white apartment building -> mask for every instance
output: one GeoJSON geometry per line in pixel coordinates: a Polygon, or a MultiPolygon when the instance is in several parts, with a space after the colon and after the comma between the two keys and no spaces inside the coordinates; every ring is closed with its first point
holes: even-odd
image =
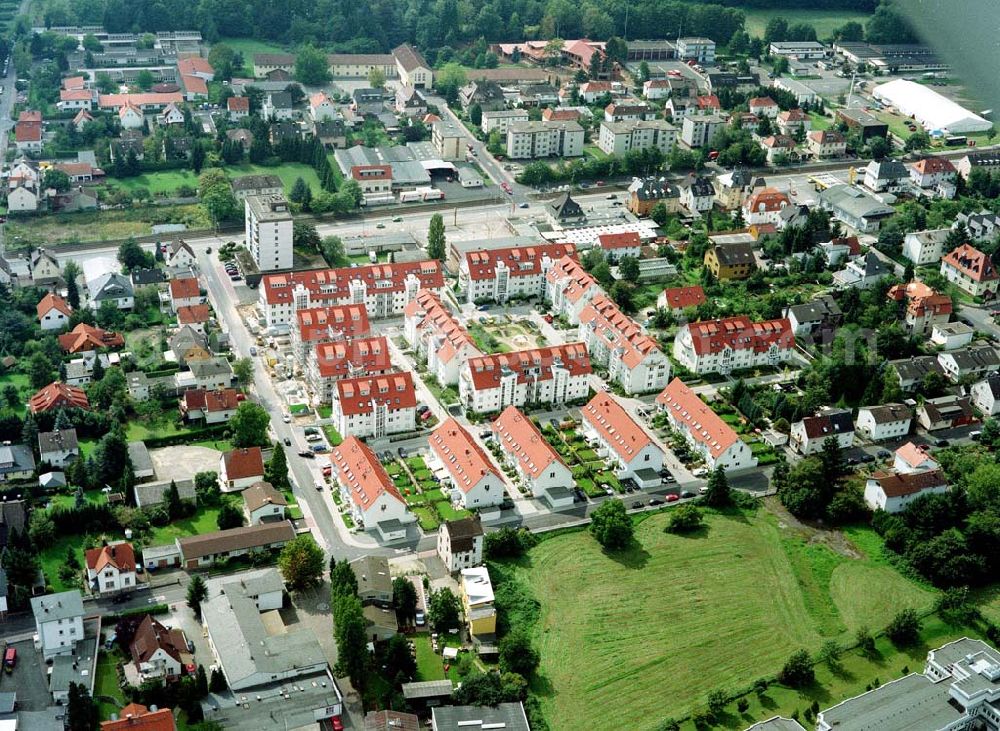
{"type": "Polygon", "coordinates": [[[913,415],[912,408],[900,403],[890,403],[884,405],[864,407],[859,408],[855,423],[856,432],[862,438],[872,441],[894,440],[906,436],[910,431],[913,415]]]}
{"type": "Polygon", "coordinates": [[[510,405],[521,406],[528,404],[562,404],[585,398],[589,390],[590,360],[584,343],[571,343],[508,353],[486,355],[470,358],[460,372],[459,390],[462,403],[468,408],[479,413],[498,413],[510,405]]]}
{"type": "Polygon", "coordinates": [[[512,124],[519,123],[525,123],[529,121],[528,111],[525,109],[504,109],[504,110],[482,111],[481,130],[488,135],[495,130],[504,135],[507,134],[509,128],[512,124]]]}
{"type": "Polygon", "coordinates": [[[939,262],[944,255],[944,245],[950,231],[949,228],[926,230],[906,233],[902,247],[902,255],[916,266],[930,265],[939,262]]]}
{"type": "Polygon", "coordinates": [[[597,295],[581,312],[577,338],[585,344],[590,355],[592,364],[598,364],[608,369],[608,380],[617,383],[629,394],[637,394],[660,390],[667,384],[670,374],[670,361],[660,349],[656,340],[644,332],[636,322],[622,312],[614,302],[604,295],[597,295]]]}
{"type": "Polygon", "coordinates": [[[416,396],[411,372],[402,372],[376,376],[366,376],[342,379],[336,382],[333,394],[331,419],[339,433],[379,439],[392,434],[414,431],[416,424],[416,396]]]}
{"type": "Polygon", "coordinates": [[[78,590],[74,590],[31,598],[31,605],[35,623],[35,647],[43,653],[43,657],[47,660],[57,655],[69,654],[74,650],[76,642],[84,639],[83,617],[84,613],[81,594],[78,590]]]}
{"type": "Polygon", "coordinates": [[[340,494],[355,523],[367,531],[374,531],[384,540],[394,540],[406,537],[406,526],[417,520],[409,510],[403,497],[371,448],[354,435],[346,438],[343,443],[331,450],[332,477],[337,482],[340,494]]]}
{"type": "Polygon", "coordinates": [[[664,120],[629,120],[618,122],[601,121],[598,145],[606,154],[622,155],[631,150],[639,150],[655,147],[666,155],[672,151],[677,138],[677,128],[664,120]]]}
{"type": "Polygon", "coordinates": [[[551,306],[554,313],[563,316],[571,324],[578,324],[580,314],[585,306],[598,294],[603,294],[603,290],[589,273],[587,273],[576,259],[567,255],[553,266],[546,275],[546,284],[545,299],[551,306]]]}
{"type": "Polygon", "coordinates": [[[430,289],[439,293],[444,284],[442,263],[436,260],[424,260],[419,262],[378,264],[334,269],[322,269],[264,275],[260,284],[258,307],[268,329],[292,324],[297,310],[324,306],[357,304],[364,305],[369,318],[384,318],[402,314],[407,304],[414,299],[419,289],[430,289]]]}
{"type": "Polygon", "coordinates": [[[684,60],[696,60],[699,64],[710,65],[715,64],[716,45],[715,41],[702,37],[686,37],[678,39],[676,43],[677,53],[677,57],[684,60]]]}
{"type": "Polygon", "coordinates": [[[584,138],[584,129],[576,121],[542,121],[515,122],[507,126],[507,156],[511,159],[533,159],[549,157],[577,157],[583,154],[584,138]]]}
{"type": "Polygon", "coordinates": [[[467,251],[460,261],[458,275],[459,289],[465,291],[467,303],[490,301],[502,304],[513,298],[540,297],[545,293],[546,275],[555,263],[565,256],[575,254],[576,247],[571,244],[540,244],[536,245],[467,251]]]}
{"type": "Polygon", "coordinates": [[[460,371],[469,358],[481,355],[473,339],[466,329],[458,322],[433,291],[421,290],[413,301],[408,304],[404,313],[404,336],[419,357],[426,360],[428,369],[437,379],[441,385],[457,385],[460,371]]]}
{"type": "Polygon", "coordinates": [[[657,407],[667,415],[672,426],[682,434],[688,443],[704,460],[709,469],[721,468],[727,472],[754,467],[758,464],[749,445],[742,441],[733,429],[727,424],[695,393],[679,379],[675,378],[656,398],[657,407]]]}
{"type": "Polygon", "coordinates": [[[728,318],[693,323],[682,326],[675,336],[673,354],[680,363],[693,372],[700,374],[711,373],[728,373],[734,370],[769,365],[774,366],[792,359],[795,341],[790,322],[786,319],[782,319],[753,323],[746,315],[728,318]]]}
{"type": "Polygon", "coordinates": [[[345,378],[385,375],[393,371],[387,340],[385,336],[378,336],[323,343],[314,346],[310,352],[307,365],[308,381],[314,403],[321,404],[332,403],[336,391],[335,386],[337,382],[345,378]]]}
{"type": "Polygon", "coordinates": [[[266,196],[247,196],[245,203],[245,227],[246,245],[261,272],[292,268],[293,262],[293,222],[287,200],[282,195],[266,196]]]}
{"type": "Polygon", "coordinates": [[[659,472],[663,466],[663,453],[644,430],[608,392],[602,392],[595,395],[581,410],[583,433],[586,439],[596,445],[599,454],[610,459],[616,467],[615,475],[620,479],[632,479],[642,487],[653,487],[661,484],[662,480],[659,472]]]}
{"type": "Polygon", "coordinates": [[[691,148],[711,147],[717,135],[727,124],[725,119],[718,115],[709,115],[698,114],[684,117],[681,130],[681,140],[691,148]]]}
{"type": "Polygon", "coordinates": [[[575,501],[571,487],[574,483],[571,471],[556,451],[549,445],[532,421],[514,406],[508,406],[492,424],[492,429],[506,463],[514,468],[522,485],[527,487],[533,497],[545,500],[553,509],[571,507],[575,501]]]}

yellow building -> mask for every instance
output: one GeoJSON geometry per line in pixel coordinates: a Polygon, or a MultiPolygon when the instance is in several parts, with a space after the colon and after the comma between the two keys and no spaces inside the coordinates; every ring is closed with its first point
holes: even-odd
{"type": "Polygon", "coordinates": [[[744,279],[750,276],[756,269],[755,259],[751,245],[740,243],[732,244],[717,244],[707,250],[704,259],[704,264],[714,277],[719,280],[744,279]]]}
{"type": "Polygon", "coordinates": [[[473,568],[461,569],[461,596],[465,616],[468,623],[470,634],[475,637],[480,637],[496,634],[496,611],[494,605],[494,594],[490,578],[486,567],[481,566],[473,568]]]}

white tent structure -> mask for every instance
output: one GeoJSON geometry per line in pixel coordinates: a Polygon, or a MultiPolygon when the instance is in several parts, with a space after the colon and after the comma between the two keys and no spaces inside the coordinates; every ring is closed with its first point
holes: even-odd
{"type": "Polygon", "coordinates": [[[952,134],[964,134],[985,131],[992,126],[991,122],[975,114],[925,85],[903,79],[897,79],[875,87],[872,92],[873,97],[895,108],[904,116],[911,116],[927,130],[946,130],[952,134]]]}

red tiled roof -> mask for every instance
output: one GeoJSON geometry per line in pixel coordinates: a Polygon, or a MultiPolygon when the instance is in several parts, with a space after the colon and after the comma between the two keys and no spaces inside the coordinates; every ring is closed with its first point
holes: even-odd
{"type": "Polygon", "coordinates": [[[787,110],[779,113],[778,118],[780,121],[789,122],[803,122],[809,120],[809,116],[800,109],[796,108],[796,109],[787,110]]]}
{"type": "Polygon", "coordinates": [[[846,143],[846,139],[838,130],[815,130],[808,133],[809,139],[821,144],[825,144],[846,143]]]}
{"type": "Polygon", "coordinates": [[[542,113],[543,120],[548,121],[576,121],[580,118],[581,114],[579,110],[573,109],[547,108],[542,113]]]}
{"type": "Polygon", "coordinates": [[[735,431],[730,427],[684,383],[676,377],[656,398],[656,403],[668,410],[674,420],[686,424],[688,432],[694,439],[705,446],[714,458],[720,455],[740,438],[735,431]]]}
{"type": "Polygon", "coordinates": [[[498,388],[503,370],[508,369],[516,373],[518,383],[528,382],[530,369],[532,379],[543,381],[551,379],[552,370],[558,360],[569,372],[570,376],[586,375],[592,372],[589,356],[583,343],[578,342],[499,354],[484,355],[468,359],[468,366],[474,390],[498,388]]]}
{"type": "Polygon", "coordinates": [[[537,478],[553,463],[566,464],[557,452],[551,447],[531,420],[524,415],[517,407],[510,405],[494,421],[492,427],[502,448],[511,453],[519,463],[523,472],[537,478]]]}
{"type": "Polygon", "coordinates": [[[608,233],[598,235],[598,242],[600,247],[604,250],[613,250],[625,248],[637,248],[641,247],[641,239],[638,232],[632,231],[618,233],[608,233]]]}
{"type": "Polygon", "coordinates": [[[766,148],[781,148],[792,149],[795,147],[795,143],[794,139],[786,135],[774,135],[764,138],[760,143],[766,148]]]}
{"type": "Polygon", "coordinates": [[[541,274],[543,259],[556,260],[575,251],[573,244],[543,244],[496,249],[467,251],[465,257],[471,281],[494,279],[497,263],[501,261],[510,269],[510,277],[535,276],[541,274]]]}
{"type": "Polygon", "coordinates": [[[37,110],[25,110],[20,112],[18,118],[18,122],[23,123],[28,123],[41,124],[43,120],[42,112],[37,110]]]}
{"type": "Polygon", "coordinates": [[[42,129],[40,124],[31,122],[27,123],[20,122],[15,125],[15,136],[16,142],[37,142],[42,140],[42,129]]]}
{"type": "Polygon", "coordinates": [[[790,203],[788,196],[783,192],[771,187],[767,187],[753,193],[747,200],[744,205],[745,210],[751,213],[780,211],[782,208],[790,203]]]}
{"type": "Polygon", "coordinates": [[[310,96],[310,106],[314,108],[319,106],[325,103],[329,103],[330,100],[326,93],[322,91],[319,91],[310,96]]]}
{"type": "Polygon", "coordinates": [[[721,109],[721,104],[719,98],[715,95],[705,95],[696,97],[696,103],[699,109],[721,109]]]}
{"type": "Polygon", "coordinates": [[[565,297],[571,302],[576,302],[587,293],[592,286],[597,287],[596,281],[582,266],[576,259],[568,255],[553,266],[546,275],[547,281],[552,284],[562,283],[564,280],[568,282],[563,291],[565,297]]]}
{"type": "Polygon", "coordinates": [[[392,169],[390,165],[360,165],[358,166],[352,166],[350,171],[353,179],[358,181],[367,180],[392,180],[392,169]]]}
{"type": "Polygon", "coordinates": [[[871,479],[875,480],[887,497],[900,497],[918,493],[928,489],[945,486],[947,482],[942,472],[938,470],[931,470],[922,472],[902,474],[896,473],[876,472],[871,479]]]}
{"type": "Polygon", "coordinates": [[[55,164],[55,169],[65,172],[69,177],[84,176],[89,175],[96,176],[103,175],[103,171],[99,168],[93,166],[87,162],[67,162],[55,164]]]}
{"type": "Polygon", "coordinates": [[[198,304],[179,307],[177,312],[178,323],[181,325],[206,323],[210,318],[210,308],[208,304],[198,304]]]}
{"type": "Polygon", "coordinates": [[[227,98],[227,108],[229,111],[242,112],[249,112],[250,105],[248,97],[234,97],[236,96],[227,98]]]}
{"type": "Polygon", "coordinates": [[[698,306],[706,302],[706,299],[703,288],[699,285],[685,287],[671,288],[664,290],[663,296],[664,296],[669,309],[681,309],[698,306]]]}
{"type": "Polygon", "coordinates": [[[210,76],[214,76],[214,72],[213,68],[207,59],[201,57],[194,56],[181,59],[177,62],[178,72],[182,75],[187,75],[202,74],[210,76]]]}
{"type": "Polygon", "coordinates": [[[406,372],[375,376],[365,376],[338,381],[336,397],[340,405],[341,414],[349,415],[367,413],[373,410],[372,402],[384,404],[392,411],[416,407],[416,395],[411,372],[406,372]]]}
{"type": "Polygon", "coordinates": [[[419,279],[421,288],[440,289],[444,284],[443,270],[440,262],[435,260],[424,260],[419,262],[374,264],[352,268],[324,269],[278,274],[264,275],[260,287],[264,290],[267,303],[271,305],[291,303],[293,289],[300,284],[310,292],[312,302],[325,300],[335,302],[349,297],[349,285],[352,280],[364,281],[372,292],[376,287],[379,293],[390,293],[404,291],[407,276],[412,273],[419,279]],[[377,286],[385,281],[388,286],[377,286]]]}
{"type": "Polygon", "coordinates": [[[183,277],[170,280],[169,285],[170,297],[175,300],[195,298],[200,296],[200,289],[199,280],[194,277],[183,277]]]}
{"type": "Polygon", "coordinates": [[[296,310],[296,316],[301,342],[309,342],[367,336],[370,332],[370,325],[365,306],[360,303],[350,305],[335,305],[327,307],[318,307],[296,310]]]}
{"type": "Polygon", "coordinates": [[[908,442],[896,450],[895,455],[900,458],[911,467],[915,468],[928,461],[934,462],[933,458],[928,455],[926,451],[922,449],[912,442],[908,442]]]}
{"type": "Polygon", "coordinates": [[[908,313],[916,317],[922,317],[929,312],[938,315],[951,314],[953,310],[953,303],[949,296],[940,294],[922,282],[914,281],[905,285],[899,284],[892,286],[887,294],[888,298],[897,302],[906,300],[908,313]]]}
{"type": "Polygon", "coordinates": [[[607,81],[590,81],[580,85],[580,93],[586,93],[590,92],[595,93],[599,93],[610,92],[612,88],[611,83],[607,81]]]}
{"type": "Polygon", "coordinates": [[[773,107],[778,106],[776,102],[769,97],[753,97],[748,102],[748,108],[761,107],[773,107]]]}
{"type": "Polygon", "coordinates": [[[405,502],[399,491],[372,450],[355,436],[349,436],[338,446],[331,450],[331,463],[336,465],[338,482],[348,490],[353,501],[365,511],[371,506],[385,493],[401,503],[405,502]]]}
{"type": "Polygon", "coordinates": [[[85,77],[81,76],[77,76],[73,77],[67,77],[62,80],[62,89],[69,90],[78,90],[84,88],[86,81],[85,77]]]}
{"type": "Polygon", "coordinates": [[[913,166],[914,170],[921,174],[950,173],[956,172],[956,168],[948,159],[941,157],[929,157],[917,161],[913,166]]]}
{"type": "Polygon", "coordinates": [[[188,389],[183,396],[183,408],[185,412],[193,410],[203,410],[207,412],[216,412],[236,409],[242,400],[242,395],[237,389],[227,388],[225,389],[188,389]]]}
{"type": "Polygon", "coordinates": [[[449,473],[456,487],[466,493],[476,485],[485,475],[492,474],[502,480],[500,473],[489,457],[469,433],[453,418],[449,418],[433,431],[429,438],[430,447],[449,473]]]}
{"type": "Polygon", "coordinates": [[[176,731],[175,719],[170,708],[159,709],[152,713],[143,705],[132,703],[121,709],[118,720],[102,721],[100,727],[101,731],[176,731]]]}
{"type": "Polygon", "coordinates": [[[261,447],[251,447],[249,448],[237,448],[223,454],[225,463],[227,479],[232,480],[244,479],[252,477],[263,477],[264,467],[261,447]]]}
{"type": "Polygon", "coordinates": [[[173,93],[151,93],[129,94],[101,94],[98,98],[98,106],[104,109],[115,109],[128,104],[139,107],[148,106],[165,106],[170,103],[181,104],[184,100],[183,95],[177,91],[173,93]]]}
{"type": "Polygon", "coordinates": [[[596,395],[581,409],[581,416],[626,463],[630,462],[641,450],[653,444],[652,440],[642,428],[609,393],[601,392],[596,395]]]}
{"type": "Polygon", "coordinates": [[[68,102],[69,101],[92,101],[93,97],[92,91],[80,88],[82,89],[64,89],[60,90],[60,101],[68,102]]]}
{"type": "Polygon", "coordinates": [[[103,348],[116,348],[123,347],[125,343],[123,336],[116,332],[108,331],[79,322],[70,332],[59,335],[58,340],[61,348],[65,351],[72,354],[103,348]]]}
{"type": "Polygon", "coordinates": [[[85,557],[87,568],[99,573],[106,567],[111,566],[121,572],[134,572],[136,568],[135,554],[132,545],[125,542],[112,545],[106,545],[99,548],[90,549],[85,552],[85,557]]]}
{"type": "Polygon", "coordinates": [[[31,397],[29,401],[29,407],[32,413],[39,413],[62,407],[73,408],[89,409],[89,403],[86,393],[80,388],[56,381],[44,387],[31,397]]]}
{"type": "Polygon", "coordinates": [[[609,350],[622,349],[621,359],[627,368],[632,369],[641,363],[651,354],[662,354],[656,340],[642,331],[641,327],[621,311],[615,303],[603,294],[598,294],[584,307],[580,314],[580,324],[592,328],[595,336],[601,339],[607,346],[609,350]]]}
{"type": "Polygon", "coordinates": [[[944,257],[943,262],[957,270],[974,281],[978,282],[995,280],[999,277],[989,256],[966,243],[956,248],[944,257]]]}
{"type": "Polygon", "coordinates": [[[186,75],[182,75],[181,80],[182,84],[186,91],[191,94],[197,94],[208,95],[208,88],[206,80],[200,76],[186,75]]]}
{"type": "Polygon", "coordinates": [[[379,336],[323,343],[315,346],[314,356],[317,369],[321,378],[343,378],[355,373],[362,372],[369,375],[389,372],[392,368],[386,336],[379,336]]]}
{"type": "Polygon", "coordinates": [[[404,312],[407,318],[420,318],[416,325],[417,330],[422,332],[427,330],[429,335],[442,338],[443,342],[437,353],[437,360],[447,364],[455,354],[464,348],[472,353],[480,354],[474,340],[465,328],[458,322],[432,290],[420,290],[413,301],[408,304],[404,312]]]}
{"type": "Polygon", "coordinates": [[[61,297],[52,293],[47,293],[39,302],[36,307],[37,315],[40,319],[53,309],[58,311],[67,316],[72,315],[72,309],[66,301],[61,297]]]}
{"type": "Polygon", "coordinates": [[[753,322],[746,316],[735,317],[692,323],[685,326],[690,332],[694,350],[699,355],[720,353],[727,346],[733,350],[745,350],[752,349],[757,352],[764,352],[774,343],[780,349],[791,349],[794,345],[794,337],[789,320],[785,318],[760,322],[753,322]]]}

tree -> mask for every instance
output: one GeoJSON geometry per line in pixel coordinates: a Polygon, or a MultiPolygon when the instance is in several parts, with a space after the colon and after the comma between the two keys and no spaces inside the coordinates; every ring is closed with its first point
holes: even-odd
{"type": "Polygon", "coordinates": [[[362,693],[367,681],[367,671],[369,660],[367,645],[366,621],[364,617],[360,599],[353,595],[342,595],[334,598],[333,614],[335,625],[335,636],[338,652],[337,675],[347,675],[355,689],[362,693]]]}
{"type": "Polygon", "coordinates": [[[416,675],[417,667],[415,658],[411,650],[409,641],[402,633],[391,636],[386,646],[383,662],[386,667],[386,677],[394,681],[394,685],[398,686],[406,682],[410,682],[416,675]]]}
{"type": "Polygon", "coordinates": [[[155,79],[151,71],[147,69],[142,69],[136,73],[135,84],[141,91],[147,91],[152,87],[155,82],[155,79]]]}
{"type": "Polygon", "coordinates": [[[921,627],[920,619],[912,608],[906,608],[897,613],[887,626],[885,631],[888,638],[896,645],[902,647],[911,645],[918,640],[921,627]]]}
{"type": "MultiPolygon", "coordinates": [[[[302,177],[297,177],[289,194],[289,200],[302,206],[304,210],[308,208],[312,198],[312,192],[310,187],[302,177]]],[[[299,222],[295,222],[295,226],[299,225],[299,222]]],[[[318,241],[318,233],[317,235],[317,243],[318,241]]]]}
{"type": "Polygon", "coordinates": [[[227,80],[231,78],[233,74],[237,54],[231,47],[223,43],[216,43],[212,45],[207,59],[213,70],[216,78],[222,80],[227,80]]]}
{"type": "Polygon", "coordinates": [[[732,501],[731,489],[728,483],[724,469],[720,466],[710,473],[707,483],[707,488],[702,499],[707,506],[717,508],[728,506],[732,501]]]}
{"type": "Polygon", "coordinates": [[[409,623],[415,618],[418,601],[417,593],[413,584],[408,578],[400,576],[394,579],[392,584],[393,590],[393,605],[396,611],[397,616],[405,623],[409,623]]]}
{"type": "Polygon", "coordinates": [[[51,360],[42,352],[35,352],[28,361],[27,369],[30,383],[32,388],[36,390],[42,388],[52,382],[54,375],[54,371],[51,360]]]}
{"type": "Polygon", "coordinates": [[[239,384],[245,387],[253,381],[253,361],[249,358],[239,358],[232,365],[234,376],[239,384]]]}
{"type": "Polygon", "coordinates": [[[223,221],[235,220],[243,213],[243,207],[238,205],[225,172],[219,168],[206,168],[199,176],[198,192],[200,200],[216,225],[223,221]]]}
{"type": "Polygon", "coordinates": [[[225,530],[235,528],[242,527],[244,523],[244,516],[241,510],[235,504],[227,501],[222,504],[217,515],[217,525],[219,530],[225,530]]]}
{"type": "Polygon", "coordinates": [[[508,672],[515,672],[527,678],[532,674],[539,664],[540,658],[537,650],[533,647],[529,635],[523,630],[518,629],[510,632],[499,641],[499,660],[501,669],[508,672]]]}
{"type": "Polygon", "coordinates": [[[333,557],[330,562],[330,572],[331,594],[334,597],[345,595],[358,596],[358,587],[357,578],[350,563],[346,558],[340,561],[333,557]]]}
{"type": "Polygon", "coordinates": [[[53,521],[48,512],[41,510],[34,510],[31,514],[28,530],[28,535],[32,545],[40,549],[51,544],[55,540],[56,534],[56,529],[53,521]]]}
{"type": "Polygon", "coordinates": [[[186,604],[191,608],[194,613],[196,618],[200,619],[201,615],[201,604],[207,597],[207,587],[204,580],[200,575],[196,574],[191,579],[188,585],[186,595],[186,604]]]}
{"type": "Polygon", "coordinates": [[[67,728],[71,731],[96,731],[98,727],[100,718],[99,711],[97,706],[83,684],[71,682],[69,686],[66,721],[67,728]]]}
{"type": "Polygon", "coordinates": [[[435,631],[442,632],[459,627],[460,602],[453,592],[449,588],[445,587],[433,593],[430,598],[428,605],[428,620],[435,631]]]}
{"type": "Polygon", "coordinates": [[[445,228],[443,218],[441,214],[435,213],[431,218],[429,223],[427,251],[428,256],[433,259],[444,260],[446,257],[446,247],[445,228]]]}
{"type": "Polygon", "coordinates": [[[812,662],[807,651],[803,649],[795,652],[788,659],[778,675],[778,681],[791,688],[802,688],[812,684],[816,680],[812,662]]]}
{"type": "Polygon", "coordinates": [[[147,252],[133,239],[129,238],[120,245],[118,252],[118,260],[126,271],[131,271],[135,269],[151,268],[154,263],[153,255],[147,252]]]}
{"type": "Polygon", "coordinates": [[[80,265],[73,261],[67,261],[63,271],[63,278],[66,282],[67,298],[67,302],[74,311],[80,308],[80,295],[79,291],[78,278],[81,273],[80,265]]]}
{"type": "Polygon", "coordinates": [[[320,251],[329,266],[334,267],[343,266],[347,264],[348,260],[346,256],[342,239],[337,236],[330,236],[322,239],[320,246],[320,251]]]}
{"type": "Polygon", "coordinates": [[[303,221],[293,221],[293,247],[301,249],[310,252],[317,252],[321,243],[321,239],[314,225],[303,221]]]}
{"type": "Polygon", "coordinates": [[[703,516],[701,511],[694,505],[689,503],[682,505],[671,511],[665,531],[671,533],[677,534],[694,532],[700,529],[703,525],[703,516]]]}
{"type": "Polygon", "coordinates": [[[206,153],[204,147],[199,140],[194,140],[192,144],[191,153],[191,165],[192,169],[196,174],[200,174],[204,165],[206,158],[206,153]]]}
{"type": "Polygon", "coordinates": [[[855,633],[855,641],[862,655],[869,658],[874,656],[876,652],[875,640],[868,628],[862,625],[855,633]]]}
{"type": "Polygon", "coordinates": [[[311,45],[305,45],[298,52],[295,59],[294,74],[297,81],[308,86],[319,86],[329,82],[330,77],[328,60],[325,53],[311,45]]]}
{"type": "Polygon", "coordinates": [[[633,283],[637,282],[640,274],[639,264],[637,258],[626,255],[618,263],[620,275],[625,281],[633,283]]]}
{"type": "Polygon", "coordinates": [[[289,474],[286,454],[283,447],[276,441],[273,446],[272,455],[265,465],[264,479],[279,490],[285,490],[290,489],[289,474]]]}
{"type": "Polygon", "coordinates": [[[308,533],[298,536],[284,546],[279,556],[278,565],[287,586],[294,591],[301,591],[319,583],[325,567],[325,558],[322,550],[308,533]]]}
{"type": "Polygon", "coordinates": [[[180,497],[178,487],[175,481],[171,480],[169,487],[165,494],[164,499],[165,508],[171,521],[176,520],[184,515],[185,509],[183,503],[180,497]]]}
{"type": "Polygon", "coordinates": [[[219,667],[214,667],[212,671],[209,686],[209,691],[212,693],[221,693],[225,691],[227,687],[227,684],[224,675],[219,667]]]}
{"type": "Polygon", "coordinates": [[[230,420],[230,428],[233,446],[239,448],[258,446],[265,446],[269,443],[268,432],[270,418],[266,410],[257,404],[250,401],[242,401],[230,420]]]}
{"type": "Polygon", "coordinates": [[[451,62],[444,65],[435,72],[434,85],[438,92],[447,100],[451,102],[457,98],[459,89],[466,84],[466,73],[464,68],[458,63],[451,62]]]}
{"type": "Polygon", "coordinates": [[[479,104],[473,104],[469,109],[469,121],[478,128],[482,122],[483,110],[479,104]]]}
{"type": "Polygon", "coordinates": [[[384,71],[380,68],[374,66],[369,69],[368,76],[368,83],[371,88],[380,89],[384,89],[386,82],[386,77],[384,71]]]}
{"type": "Polygon", "coordinates": [[[821,646],[819,657],[821,661],[826,663],[831,669],[835,669],[839,664],[841,649],[835,640],[828,640],[821,646]]]}
{"type": "Polygon", "coordinates": [[[826,438],[823,442],[822,449],[819,455],[819,459],[822,466],[822,470],[825,484],[832,485],[836,483],[843,475],[845,470],[845,463],[842,451],[837,437],[832,436],[826,438]]]}
{"type": "Polygon", "coordinates": [[[70,186],[70,180],[68,174],[63,171],[53,168],[46,170],[43,179],[43,188],[52,188],[59,192],[65,192],[69,190],[70,186]]]}
{"type": "Polygon", "coordinates": [[[628,546],[633,537],[633,524],[626,512],[624,503],[618,499],[609,499],[602,503],[591,515],[590,532],[601,545],[607,550],[613,551],[623,549],[628,546]]]}
{"type": "Polygon", "coordinates": [[[197,669],[196,682],[197,693],[199,698],[203,698],[208,695],[209,689],[209,684],[206,672],[203,665],[199,664],[197,669]]]}

